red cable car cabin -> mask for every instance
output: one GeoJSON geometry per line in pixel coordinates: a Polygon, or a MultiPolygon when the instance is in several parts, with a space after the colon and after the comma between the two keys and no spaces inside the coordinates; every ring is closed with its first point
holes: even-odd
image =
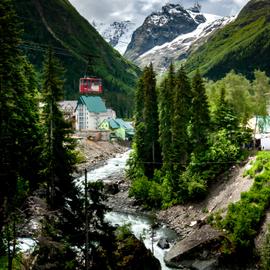
{"type": "Polygon", "coordinates": [[[102,80],[98,78],[90,77],[80,78],[80,83],[79,90],[81,94],[89,94],[94,93],[98,94],[102,93],[103,89],[102,88],[102,80]]]}

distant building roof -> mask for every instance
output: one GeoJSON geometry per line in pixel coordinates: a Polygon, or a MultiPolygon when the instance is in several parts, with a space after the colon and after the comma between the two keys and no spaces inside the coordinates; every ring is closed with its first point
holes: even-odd
{"type": "Polygon", "coordinates": [[[117,122],[116,123],[115,119],[110,119],[108,120],[110,127],[110,128],[115,129],[119,128],[119,126],[117,122]]]}
{"type": "Polygon", "coordinates": [[[77,100],[66,100],[59,102],[60,108],[63,110],[61,111],[68,112],[74,112],[76,108],[77,104],[77,100]]]}
{"type": "Polygon", "coordinates": [[[131,127],[130,123],[126,122],[122,119],[121,118],[113,119],[112,118],[110,119],[104,120],[107,121],[109,124],[110,128],[114,129],[123,128],[126,130],[130,130],[132,131],[134,130],[132,126],[131,127]]]}
{"type": "Polygon", "coordinates": [[[116,118],[115,121],[116,123],[117,121],[118,125],[126,129],[133,129],[133,127],[127,122],[120,118],[116,118]]]}
{"type": "Polygon", "coordinates": [[[99,113],[106,112],[107,112],[107,110],[105,104],[102,99],[98,96],[87,96],[81,95],[78,101],[78,105],[80,104],[84,104],[87,108],[89,112],[99,113]]]}
{"type": "Polygon", "coordinates": [[[259,133],[270,133],[270,116],[257,116],[257,123],[259,131],[259,133]]]}

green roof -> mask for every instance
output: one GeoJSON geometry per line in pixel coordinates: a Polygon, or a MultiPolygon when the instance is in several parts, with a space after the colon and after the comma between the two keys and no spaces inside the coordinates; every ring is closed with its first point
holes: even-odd
{"type": "Polygon", "coordinates": [[[89,112],[99,113],[106,112],[107,110],[105,104],[102,99],[98,96],[86,96],[82,95],[82,97],[81,95],[78,101],[78,104],[84,104],[87,108],[89,112]]]}
{"type": "Polygon", "coordinates": [[[116,118],[115,121],[116,123],[117,121],[118,125],[126,129],[133,129],[133,127],[127,122],[120,118],[116,118]]]}
{"type": "Polygon", "coordinates": [[[108,119],[103,121],[107,121],[110,127],[110,128],[114,129],[123,128],[126,130],[130,130],[132,133],[134,130],[134,129],[131,125],[131,124],[119,118],[115,118],[117,119],[108,119]]]}
{"type": "Polygon", "coordinates": [[[257,120],[257,125],[259,129],[259,132],[262,133],[270,133],[270,116],[256,116],[257,120]]]}
{"type": "Polygon", "coordinates": [[[109,124],[112,129],[116,129],[120,127],[119,126],[117,122],[116,123],[114,119],[110,119],[109,122],[109,124]]]}

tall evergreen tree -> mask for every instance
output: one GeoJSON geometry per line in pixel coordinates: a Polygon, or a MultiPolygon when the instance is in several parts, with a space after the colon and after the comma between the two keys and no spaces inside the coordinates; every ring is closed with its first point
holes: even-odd
{"type": "Polygon", "coordinates": [[[50,49],[45,57],[43,72],[42,94],[43,98],[42,119],[44,133],[43,158],[43,178],[47,188],[47,194],[48,212],[53,211],[54,214],[44,217],[43,222],[42,238],[39,242],[39,256],[36,265],[46,267],[49,265],[55,269],[68,269],[68,267],[77,268],[76,254],[71,248],[71,246],[81,246],[85,243],[84,234],[84,227],[83,200],[78,189],[75,185],[72,174],[75,168],[76,156],[74,149],[75,145],[74,140],[70,137],[71,133],[70,124],[65,121],[62,113],[59,108],[58,102],[63,98],[63,78],[64,72],[59,62],[53,55],[50,49]]]}
{"type": "Polygon", "coordinates": [[[58,102],[63,98],[63,87],[64,83],[63,78],[64,71],[60,64],[54,56],[51,50],[49,50],[45,58],[43,74],[43,84],[42,86],[44,106],[43,111],[44,131],[45,135],[44,146],[45,172],[45,176],[47,180],[48,192],[48,202],[52,209],[64,206],[66,198],[76,194],[76,190],[73,179],[72,174],[75,168],[76,158],[74,151],[74,140],[70,138],[71,130],[70,124],[65,121],[62,113],[59,108],[58,102]]]}
{"type": "Polygon", "coordinates": [[[19,114],[18,107],[15,107],[19,97],[19,93],[24,90],[22,74],[20,68],[21,59],[18,47],[20,42],[20,32],[17,18],[10,0],[5,0],[0,3],[0,75],[0,157],[0,177],[1,181],[0,198],[0,231],[1,231],[6,218],[5,213],[7,208],[16,192],[17,174],[18,159],[17,158],[18,149],[16,143],[16,139],[20,131],[16,130],[17,118],[19,114]]]}
{"type": "MultiPolygon", "coordinates": [[[[190,119],[190,110],[191,90],[189,81],[183,67],[181,67],[178,71],[176,75],[176,85],[174,89],[173,109],[172,122],[172,137],[173,157],[172,161],[174,166],[174,173],[173,177],[175,181],[183,170],[188,159],[188,155],[189,139],[187,130],[190,119]]],[[[176,186],[176,183],[173,184],[176,186]]]]}
{"type": "MultiPolygon", "coordinates": [[[[0,240],[2,240],[3,225],[8,231],[9,223],[15,228],[16,222],[18,215],[15,213],[17,208],[21,207],[22,202],[27,194],[28,186],[33,186],[33,183],[37,181],[40,167],[40,150],[39,143],[41,134],[37,124],[39,119],[38,113],[37,101],[35,97],[35,84],[33,79],[35,76],[32,68],[22,56],[19,49],[21,32],[18,20],[15,13],[11,0],[3,0],[0,4],[0,109],[0,177],[1,181],[0,198],[0,240]]],[[[8,256],[8,268],[12,269],[12,256],[8,256]]],[[[9,233],[9,238],[13,240],[17,235],[14,228],[11,235],[9,233]]]]}
{"type": "Polygon", "coordinates": [[[156,84],[155,76],[152,65],[145,67],[142,75],[138,83],[135,95],[135,128],[134,145],[133,143],[134,150],[132,157],[129,161],[129,166],[130,168],[128,172],[131,178],[135,178],[140,175],[141,176],[145,175],[151,178],[156,168],[160,168],[161,162],[161,152],[159,142],[159,130],[158,107],[156,84]]]}
{"type": "Polygon", "coordinates": [[[145,127],[144,141],[145,147],[145,152],[146,162],[152,165],[145,167],[145,172],[148,177],[152,177],[155,169],[160,167],[161,159],[161,153],[159,141],[158,142],[159,136],[159,128],[158,107],[156,81],[155,74],[151,63],[150,66],[146,68],[144,75],[144,98],[143,119],[145,127]]]}
{"type": "Polygon", "coordinates": [[[213,113],[213,122],[215,130],[225,129],[229,131],[234,131],[238,128],[239,122],[236,115],[229,103],[226,101],[225,96],[225,89],[223,88],[222,87],[216,110],[213,113]]]}
{"type": "MultiPolygon", "coordinates": [[[[136,131],[134,141],[134,147],[135,149],[137,162],[141,163],[140,164],[139,166],[144,167],[144,166],[143,162],[146,161],[145,154],[145,144],[144,140],[145,128],[143,117],[144,100],[144,74],[143,76],[139,79],[138,84],[136,89],[135,98],[135,129],[136,131]]],[[[143,73],[143,74],[147,73],[146,72],[146,68],[143,73]]]]}
{"type": "Polygon", "coordinates": [[[190,136],[191,140],[191,144],[193,147],[195,152],[201,151],[207,147],[207,138],[210,126],[210,122],[209,109],[206,93],[202,78],[198,70],[193,79],[192,84],[192,96],[191,117],[190,136]]]}
{"type": "Polygon", "coordinates": [[[162,157],[163,167],[164,171],[171,171],[172,151],[172,137],[171,126],[173,111],[173,94],[175,86],[175,73],[173,64],[171,64],[169,68],[168,74],[164,80],[161,84],[159,91],[159,119],[160,123],[159,128],[159,140],[162,151],[162,157]]]}

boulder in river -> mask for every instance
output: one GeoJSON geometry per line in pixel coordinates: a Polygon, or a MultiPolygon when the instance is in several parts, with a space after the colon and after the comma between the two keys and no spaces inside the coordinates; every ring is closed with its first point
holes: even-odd
{"type": "Polygon", "coordinates": [[[167,239],[163,238],[162,238],[158,241],[157,246],[160,247],[162,249],[167,249],[171,246],[170,245],[167,239]]]}
{"type": "Polygon", "coordinates": [[[119,187],[118,183],[110,182],[109,182],[105,184],[104,189],[105,193],[115,195],[113,194],[117,194],[119,191],[119,187]]]}
{"type": "Polygon", "coordinates": [[[209,225],[203,225],[203,226],[194,231],[194,232],[184,239],[178,242],[166,253],[164,258],[166,265],[173,267],[185,267],[198,270],[207,270],[218,269],[216,268],[218,261],[218,259],[221,254],[219,252],[224,235],[219,231],[213,228],[209,225]]]}

